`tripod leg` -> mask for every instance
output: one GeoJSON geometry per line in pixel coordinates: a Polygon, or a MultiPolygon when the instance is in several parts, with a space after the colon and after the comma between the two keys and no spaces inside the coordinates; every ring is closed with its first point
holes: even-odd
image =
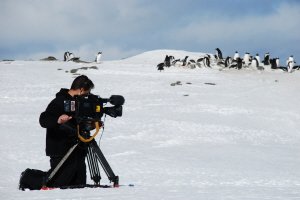
{"type": "Polygon", "coordinates": [[[103,154],[96,142],[94,139],[93,141],[91,141],[89,145],[90,145],[97,156],[98,159],[101,165],[109,179],[109,180],[113,182],[115,187],[117,187],[119,184],[119,177],[115,175],[106,159],[103,154]]]}
{"type": "Polygon", "coordinates": [[[45,184],[44,183],[45,187],[47,184],[53,177],[61,167],[71,154],[78,145],[80,143],[78,143],[76,144],[70,148],[66,154],[61,160],[58,164],[50,174],[47,178],[45,184]]]}
{"type": "Polygon", "coordinates": [[[89,145],[87,149],[88,150],[87,153],[87,159],[90,172],[91,179],[95,182],[96,185],[99,185],[100,183],[101,178],[100,171],[96,156],[95,155],[93,152],[92,148],[89,145]]]}

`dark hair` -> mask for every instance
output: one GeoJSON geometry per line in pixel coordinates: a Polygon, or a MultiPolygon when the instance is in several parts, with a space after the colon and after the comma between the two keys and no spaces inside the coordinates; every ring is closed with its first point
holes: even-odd
{"type": "Polygon", "coordinates": [[[93,83],[88,77],[84,75],[79,75],[81,76],[76,77],[73,82],[71,86],[71,89],[80,89],[82,88],[86,91],[94,88],[94,84],[93,83]]]}

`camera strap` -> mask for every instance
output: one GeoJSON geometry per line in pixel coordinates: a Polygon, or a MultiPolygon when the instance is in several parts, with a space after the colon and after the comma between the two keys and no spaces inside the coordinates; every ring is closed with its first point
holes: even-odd
{"type": "Polygon", "coordinates": [[[85,143],[87,143],[93,140],[99,132],[100,128],[101,128],[98,121],[96,122],[95,123],[96,132],[89,138],[84,138],[84,137],[80,135],[80,127],[81,126],[77,125],[77,131],[78,137],[80,140],[81,141],[85,143]]]}

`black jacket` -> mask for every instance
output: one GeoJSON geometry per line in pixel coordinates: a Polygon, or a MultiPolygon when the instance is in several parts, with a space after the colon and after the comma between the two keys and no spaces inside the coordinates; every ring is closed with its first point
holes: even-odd
{"type": "Polygon", "coordinates": [[[46,156],[64,156],[69,149],[75,144],[77,140],[76,131],[76,122],[74,118],[73,118],[65,124],[73,129],[68,128],[57,123],[59,117],[63,114],[71,115],[68,113],[64,112],[64,100],[71,100],[74,98],[68,94],[68,89],[62,89],[56,94],[56,98],[51,101],[46,109],[40,116],[39,121],[41,126],[46,129],[46,156]]]}

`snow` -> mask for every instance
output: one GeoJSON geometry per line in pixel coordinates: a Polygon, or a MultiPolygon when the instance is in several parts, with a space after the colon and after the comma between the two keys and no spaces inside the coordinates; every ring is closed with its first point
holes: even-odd
{"type": "MultiPolygon", "coordinates": [[[[83,199],[87,200],[102,199],[143,199],[147,200],[160,199],[239,199],[243,200],[254,199],[300,199],[300,110],[299,106],[300,92],[300,71],[289,73],[279,71],[233,70],[222,70],[206,68],[191,69],[175,67],[167,68],[162,72],[157,71],[156,65],[164,60],[166,54],[182,59],[187,55],[194,60],[206,53],[165,50],[155,50],[126,59],[96,63],[80,63],[57,61],[0,61],[0,82],[2,95],[0,97],[0,124],[1,130],[0,153],[0,199],[83,199]],[[45,156],[45,129],[41,128],[38,121],[39,116],[61,87],[69,87],[75,75],[69,70],[97,65],[98,69],[78,70],[78,73],[88,75],[97,86],[92,92],[106,98],[113,94],[122,94],[126,100],[122,117],[117,119],[106,117],[106,127],[99,145],[116,175],[120,176],[120,184],[134,184],[134,187],[123,187],[111,189],[83,189],[40,191],[18,191],[19,174],[27,168],[49,170],[49,158],[45,156]],[[181,85],[170,86],[177,81],[181,81],[181,85]]],[[[102,184],[110,183],[102,170],[102,184]]],[[[100,140],[99,134],[96,141],[100,140]]]]}

